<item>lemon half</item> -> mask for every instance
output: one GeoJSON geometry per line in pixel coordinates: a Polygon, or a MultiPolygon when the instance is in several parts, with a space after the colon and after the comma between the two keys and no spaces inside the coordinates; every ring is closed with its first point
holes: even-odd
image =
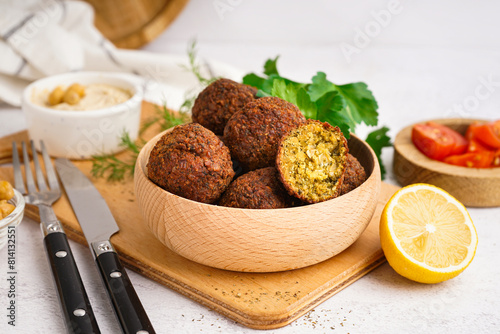
{"type": "Polygon", "coordinates": [[[387,203],[382,213],[380,223],[380,238],[383,251],[391,267],[401,275],[415,281],[423,283],[437,283],[453,278],[462,272],[471,262],[475,254],[478,240],[477,233],[469,214],[463,204],[441,188],[426,184],[413,184],[397,191],[387,203]]]}

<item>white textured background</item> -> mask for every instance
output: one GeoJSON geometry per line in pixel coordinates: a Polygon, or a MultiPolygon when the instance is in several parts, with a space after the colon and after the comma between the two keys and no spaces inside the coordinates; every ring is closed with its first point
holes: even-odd
{"type": "MultiPolygon", "coordinates": [[[[332,81],[340,84],[355,81],[366,81],[379,102],[380,123],[390,126],[392,137],[404,126],[424,119],[450,117],[500,118],[500,3],[496,1],[398,1],[398,14],[391,15],[389,24],[375,31],[358,53],[347,59],[341,51],[342,43],[354,45],[357,31],[375,27],[374,13],[389,9],[391,1],[336,1],[192,0],[173,24],[158,39],[143,48],[154,52],[184,54],[190,40],[197,39],[200,58],[225,62],[247,71],[260,72],[266,59],[280,54],[279,69],[283,75],[299,80],[308,80],[318,70],[324,71],[332,81]]],[[[463,274],[450,281],[435,285],[416,284],[400,277],[386,263],[328,300],[304,317],[284,328],[265,332],[278,334],[303,333],[499,333],[500,312],[499,263],[500,209],[469,209],[479,234],[479,245],[475,260],[463,274]]],[[[59,311],[37,224],[26,221],[18,228],[19,268],[18,328],[6,327],[5,311],[0,311],[0,332],[37,333],[65,333],[59,311]]],[[[144,277],[129,273],[158,333],[261,333],[241,326],[144,277]]],[[[71,243],[103,333],[118,333],[118,329],[88,251],[86,247],[71,243]]],[[[21,111],[4,108],[0,113],[0,134],[7,134],[23,128],[24,122],[21,111]]],[[[6,285],[0,277],[0,310],[4,310],[6,285]]],[[[0,250],[0,275],[6,273],[6,251],[0,250]]],[[[383,158],[389,166],[392,161],[392,150],[386,149],[383,158]]]]}

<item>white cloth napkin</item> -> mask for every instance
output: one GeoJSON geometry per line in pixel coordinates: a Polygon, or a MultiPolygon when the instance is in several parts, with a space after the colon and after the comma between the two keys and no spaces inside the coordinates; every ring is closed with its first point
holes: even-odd
{"type": "MultiPolygon", "coordinates": [[[[165,103],[172,108],[178,107],[184,99],[183,94],[197,88],[197,81],[194,75],[181,67],[189,62],[187,57],[151,53],[143,51],[118,49],[101,34],[93,25],[93,8],[85,2],[73,1],[39,0],[7,1],[3,0],[0,5],[0,100],[15,106],[20,106],[22,90],[32,81],[46,76],[73,71],[103,71],[122,72],[132,74],[139,80],[144,80],[146,84],[145,100],[158,103],[165,103]]],[[[214,61],[209,61],[212,71],[218,76],[241,80],[242,72],[231,67],[214,61]]]]}

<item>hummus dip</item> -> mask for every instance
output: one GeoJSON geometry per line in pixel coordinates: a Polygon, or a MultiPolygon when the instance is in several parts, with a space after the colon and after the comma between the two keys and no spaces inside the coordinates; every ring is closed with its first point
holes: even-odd
{"type": "Polygon", "coordinates": [[[50,105],[48,101],[48,97],[50,93],[47,89],[38,94],[34,93],[32,98],[32,102],[41,106],[59,110],[78,111],[82,111],[95,110],[110,107],[124,102],[130,99],[132,95],[129,91],[113,86],[105,84],[90,84],[85,86],[85,96],[80,99],[79,102],[73,105],[63,102],[56,105],[50,105]]]}

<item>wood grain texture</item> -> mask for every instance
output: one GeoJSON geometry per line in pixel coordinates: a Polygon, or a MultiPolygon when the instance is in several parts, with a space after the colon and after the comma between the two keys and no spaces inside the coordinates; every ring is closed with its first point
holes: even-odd
{"type": "MultiPolygon", "coordinates": [[[[473,207],[493,207],[500,206],[500,168],[490,168],[486,169],[470,168],[451,165],[428,158],[417,149],[412,142],[411,138],[412,124],[399,132],[396,137],[394,143],[394,150],[393,171],[396,178],[401,185],[404,186],[415,183],[426,183],[435,185],[447,191],[466,206],[473,207]]],[[[469,124],[478,120],[470,119],[441,119],[432,121],[446,125],[463,134],[464,134],[469,124]]]]}
{"type": "MultiPolygon", "coordinates": [[[[385,261],[380,245],[378,228],[381,211],[388,200],[398,188],[382,182],[380,196],[374,213],[370,223],[357,241],[338,255],[317,264],[300,269],[271,273],[246,273],[218,269],[193,262],[177,254],[166,247],[156,238],[146,225],[135,198],[133,181],[129,179],[123,183],[109,183],[102,179],[91,179],[106,200],[120,228],[119,232],[112,236],[111,240],[125,266],[168,287],[221,314],[250,328],[269,329],[282,327],[292,322],[324,301],[351,284],[385,261]]],[[[64,194],[54,205],[55,212],[61,221],[69,238],[86,245],[85,239],[68,201],[64,194]]],[[[90,176],[91,161],[76,161],[75,163],[86,175],[90,176]]],[[[1,167],[0,179],[13,180],[12,167],[1,167]]],[[[146,103],[143,106],[143,119],[149,119],[154,112],[154,105],[146,103]]],[[[39,218],[37,208],[27,205],[25,214],[37,222],[39,218]]],[[[0,148],[11,146],[10,139],[0,139],[0,148]]],[[[9,160],[12,153],[5,151],[0,159],[9,160]]],[[[27,134],[24,132],[15,137],[27,139],[27,134]]]]}
{"type": "Polygon", "coordinates": [[[345,195],[328,201],[299,207],[283,209],[245,209],[224,207],[201,203],[186,199],[163,190],[148,179],[146,166],[151,150],[164,133],[161,133],[147,143],[140,153],[135,170],[135,191],[139,206],[150,229],[163,244],[173,251],[193,261],[221,269],[249,272],[273,272],[300,268],[321,262],[341,252],[353,243],[365,229],[370,221],[376,206],[380,191],[380,169],[375,155],[368,145],[353,135],[349,142],[351,154],[359,157],[367,173],[368,178],[361,186],[345,195]]]}
{"type": "Polygon", "coordinates": [[[189,0],[129,0],[125,1],[115,0],[84,0],[93,6],[95,11],[95,18],[94,22],[96,26],[105,37],[118,47],[122,48],[135,49],[140,47],[151,41],[161,33],[169,26],[180,13],[189,0]]]}

